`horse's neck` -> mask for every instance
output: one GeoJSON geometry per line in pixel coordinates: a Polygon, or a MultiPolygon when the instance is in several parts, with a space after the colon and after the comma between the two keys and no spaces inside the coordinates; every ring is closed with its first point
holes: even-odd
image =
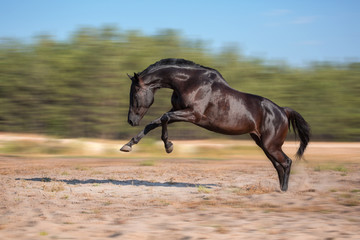
{"type": "Polygon", "coordinates": [[[148,85],[152,88],[154,89],[167,88],[173,89],[173,85],[171,84],[171,80],[163,79],[156,79],[152,81],[147,84],[148,85]]]}
{"type": "Polygon", "coordinates": [[[143,77],[148,80],[145,80],[146,85],[147,85],[151,88],[155,89],[166,88],[174,89],[175,86],[173,82],[173,79],[169,79],[164,77],[156,77],[150,75],[143,77]]]}

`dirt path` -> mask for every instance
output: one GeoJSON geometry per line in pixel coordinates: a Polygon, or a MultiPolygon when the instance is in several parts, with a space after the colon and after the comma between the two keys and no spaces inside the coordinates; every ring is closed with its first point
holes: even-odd
{"type": "Polygon", "coordinates": [[[96,158],[32,158],[1,156],[0,161],[0,183],[2,187],[0,194],[0,239],[177,239],[181,240],[200,239],[360,239],[360,163],[346,163],[319,165],[295,165],[290,181],[289,191],[285,193],[280,192],[275,171],[268,160],[225,160],[219,161],[184,159],[168,159],[162,160],[146,159],[96,158]]]}

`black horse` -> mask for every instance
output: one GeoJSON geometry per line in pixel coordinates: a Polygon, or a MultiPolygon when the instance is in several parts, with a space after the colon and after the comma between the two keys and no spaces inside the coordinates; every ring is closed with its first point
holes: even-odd
{"type": "Polygon", "coordinates": [[[140,73],[128,77],[132,80],[130,92],[130,101],[128,117],[128,123],[132,126],[137,126],[149,108],[153,104],[155,91],[161,88],[167,88],[174,89],[171,100],[172,109],[146,126],[141,132],[122,147],[121,151],[130,152],[134,144],[138,143],[148,132],[162,125],[162,138],[167,153],[172,153],[173,145],[168,139],[167,125],[176,122],[190,122],[214,132],[231,135],[237,135],[249,133],[270,160],[277,171],[282,192],[288,189],[288,183],[292,161],[281,149],[291,125],[300,139],[300,146],[297,152],[297,157],[301,158],[310,138],[310,128],[308,124],[298,112],[286,107],[280,107],[268,99],[263,97],[237,91],[230,87],[219,72],[214,69],[208,68],[183,59],[163,59],[150,66],[140,73]]]}

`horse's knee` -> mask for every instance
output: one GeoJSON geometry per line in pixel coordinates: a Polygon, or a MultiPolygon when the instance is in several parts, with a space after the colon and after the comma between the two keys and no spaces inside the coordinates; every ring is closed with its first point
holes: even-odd
{"type": "Polygon", "coordinates": [[[282,150],[275,150],[271,151],[270,149],[270,154],[272,155],[275,160],[277,164],[275,165],[281,165],[284,169],[288,169],[290,168],[292,164],[292,160],[288,157],[285,154],[282,150]]]}
{"type": "Polygon", "coordinates": [[[290,167],[291,167],[292,163],[292,160],[291,159],[287,157],[286,160],[287,166],[290,167]]]}
{"type": "Polygon", "coordinates": [[[292,162],[292,160],[288,157],[285,155],[284,158],[280,163],[284,168],[284,169],[288,169],[291,168],[292,162]]]}
{"type": "Polygon", "coordinates": [[[167,113],[165,113],[160,119],[161,123],[164,124],[168,122],[170,118],[169,117],[167,113]]]}

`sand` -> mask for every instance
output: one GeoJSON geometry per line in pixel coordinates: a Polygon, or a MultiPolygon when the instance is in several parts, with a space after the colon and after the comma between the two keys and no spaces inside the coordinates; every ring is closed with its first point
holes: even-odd
{"type": "MultiPolygon", "coordinates": [[[[177,239],[181,240],[200,239],[360,239],[360,165],[358,151],[359,144],[347,151],[340,152],[338,156],[345,156],[343,162],[337,158],[332,162],[326,162],[315,156],[336,155],[336,144],[329,148],[327,143],[322,147],[309,149],[308,162],[296,163],[293,168],[288,192],[280,192],[275,170],[266,158],[217,160],[196,158],[174,158],[165,154],[166,158],[159,159],[137,158],[136,152],[116,157],[45,157],[0,155],[0,239],[177,239]],[[347,161],[350,157],[345,154],[352,151],[351,161],[347,161]]],[[[344,149],[341,143],[339,149],[344,149]]]]}

